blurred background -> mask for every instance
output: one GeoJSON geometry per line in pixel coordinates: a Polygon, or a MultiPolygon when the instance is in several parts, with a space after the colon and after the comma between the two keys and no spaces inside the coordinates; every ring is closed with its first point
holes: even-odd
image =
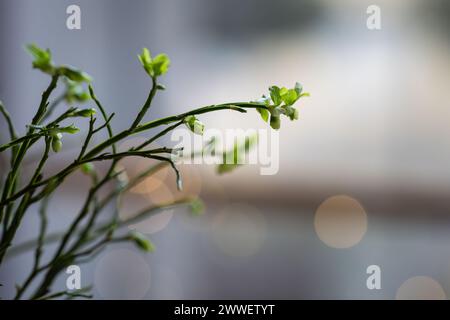
{"type": "MultiPolygon", "coordinates": [[[[23,49],[25,44],[33,42],[52,51],[55,62],[77,66],[92,75],[97,95],[108,111],[117,113],[112,125],[118,130],[126,128],[147,96],[150,83],[136,56],[145,46],[154,53],[167,52],[172,62],[169,72],[162,80],[168,89],[158,96],[147,119],[180,113],[194,107],[227,101],[255,100],[273,84],[292,86],[298,80],[312,96],[299,102],[300,120],[295,122],[284,119],[279,135],[279,173],[271,176],[260,175],[258,165],[244,166],[229,174],[218,177],[212,165],[183,165],[182,170],[186,186],[185,194],[201,195],[207,206],[204,216],[192,217],[184,210],[167,211],[135,227],[149,235],[157,248],[155,254],[145,255],[130,245],[114,245],[82,268],[82,285],[94,284],[95,298],[102,299],[386,299],[414,297],[447,298],[450,293],[450,110],[449,105],[450,71],[450,2],[443,0],[380,0],[376,1],[354,0],[234,0],[220,1],[194,0],[108,1],[17,0],[0,2],[0,97],[23,133],[49,78],[31,68],[31,59],[23,49]],[[81,7],[81,30],[67,30],[66,7],[75,3],[81,7]],[[381,7],[381,30],[368,30],[366,8],[372,4],[381,7]],[[366,268],[377,264],[381,270],[381,290],[368,290],[366,268]]],[[[120,213],[125,215],[151,203],[178,197],[171,174],[163,172],[134,189],[121,200],[120,213]]],[[[86,191],[87,179],[75,175],[52,202],[52,229],[61,229],[75,214],[86,191]]],[[[201,117],[207,128],[267,128],[256,112],[243,116],[226,111],[201,117]]],[[[32,255],[11,257],[0,271],[2,296],[10,296],[29,269],[32,255]]],[[[37,225],[34,207],[20,232],[18,242],[35,237],[37,225]]],[[[53,161],[52,167],[62,167],[80,142],[75,137],[53,161]]],[[[141,160],[131,159],[123,164],[130,174],[146,165],[141,160]]],[[[7,139],[7,128],[2,120],[0,130],[2,144],[7,139]]],[[[58,284],[64,287],[64,275],[58,284]]],[[[3,158],[0,167],[8,166],[3,158]]]]}

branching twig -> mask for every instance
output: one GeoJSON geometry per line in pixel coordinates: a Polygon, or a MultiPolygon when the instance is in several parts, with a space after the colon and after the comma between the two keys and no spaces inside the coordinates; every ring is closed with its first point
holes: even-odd
{"type": "Polygon", "coordinates": [[[132,241],[142,250],[151,251],[154,247],[145,237],[135,232],[117,236],[116,232],[141,221],[165,209],[190,203],[198,207],[199,202],[191,198],[184,198],[160,205],[152,206],[134,214],[131,218],[120,220],[117,209],[100,221],[99,216],[112,201],[135,186],[144,178],[169,165],[175,172],[177,189],[182,190],[181,175],[171,155],[183,148],[163,147],[148,149],[149,145],[184,124],[196,134],[202,134],[204,126],[195,116],[223,110],[228,110],[246,113],[248,109],[255,109],[276,130],[280,126],[279,115],[287,115],[292,121],[298,117],[298,111],[291,106],[303,95],[301,86],[297,84],[293,89],[270,87],[270,98],[264,96],[260,102],[241,102],[210,105],[143,123],[158,91],[165,89],[157,80],[168,71],[169,58],[162,53],[153,58],[145,48],[139,58],[145,70],[151,79],[151,87],[146,100],[130,126],[121,132],[115,133],[110,126],[115,113],[109,115],[95,94],[93,87],[89,84],[89,94],[83,91],[81,84],[90,82],[91,78],[86,73],[65,65],[57,66],[53,64],[49,50],[43,50],[32,44],[28,49],[34,58],[33,67],[51,75],[51,80],[24,135],[19,137],[8,113],[0,101],[0,110],[8,125],[11,140],[0,146],[0,153],[11,149],[11,167],[2,186],[0,201],[0,224],[2,231],[0,242],[0,267],[4,258],[35,248],[34,261],[29,274],[21,286],[17,287],[16,299],[22,299],[33,284],[38,281],[35,291],[28,297],[32,299],[46,299],[83,297],[88,298],[87,290],[51,292],[51,288],[57,276],[68,266],[74,263],[82,263],[91,259],[108,245],[115,242],[132,241]],[[90,177],[92,183],[78,213],[64,231],[47,235],[47,208],[48,200],[69,175],[80,169],[90,177]],[[75,134],[79,129],[73,125],[65,126],[61,123],[70,118],[89,118],[89,128],[76,158],[54,174],[44,176],[44,168],[52,150],[57,153],[62,147],[63,134],[75,134]],[[39,233],[37,239],[17,245],[10,250],[11,245],[27,211],[35,202],[41,202],[39,233]],[[123,181],[117,162],[125,158],[136,156],[156,160],[157,163],[129,181],[123,181]],[[42,156],[29,180],[19,179],[24,160],[31,147],[41,141],[45,141],[42,156]],[[69,103],[86,101],[90,97],[95,104],[104,120],[98,127],[94,109],[68,108],[52,121],[45,123],[51,116],[59,103],[65,100],[69,103]],[[140,144],[119,152],[115,145],[131,136],[160,127],[164,128],[140,144]],[[66,91],[50,103],[50,97],[60,78],[66,81],[66,91]],[[53,242],[59,242],[48,261],[42,262],[44,247],[53,242]],[[110,164],[104,175],[95,170],[94,163],[105,161],[110,164]],[[96,145],[91,146],[94,136],[106,129],[108,137],[96,145]],[[116,186],[103,197],[100,192],[114,181],[116,186]]]}

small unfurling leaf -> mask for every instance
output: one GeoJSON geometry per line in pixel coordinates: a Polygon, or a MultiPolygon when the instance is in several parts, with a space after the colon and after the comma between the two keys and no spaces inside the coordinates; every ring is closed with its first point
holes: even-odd
{"type": "Polygon", "coordinates": [[[257,110],[261,116],[261,118],[264,120],[262,121],[268,122],[270,113],[269,112],[267,109],[259,108],[257,110]]]}
{"type": "Polygon", "coordinates": [[[30,44],[26,47],[28,52],[32,55],[34,59],[32,63],[33,67],[34,68],[39,69],[44,72],[49,74],[53,74],[54,70],[53,64],[51,60],[51,53],[49,49],[44,50],[40,48],[36,45],[34,44],[30,44]]]}
{"type": "Polygon", "coordinates": [[[143,67],[149,76],[153,78],[163,75],[167,72],[170,65],[170,61],[169,57],[165,54],[159,54],[152,59],[150,52],[147,48],[143,48],[142,53],[138,57],[143,67]]]}
{"type": "Polygon", "coordinates": [[[281,94],[281,89],[277,86],[271,86],[269,89],[270,94],[272,101],[274,105],[274,106],[278,106],[282,103],[281,94]]]}
{"type": "Polygon", "coordinates": [[[154,76],[159,76],[164,74],[167,72],[170,65],[170,61],[169,57],[165,54],[158,54],[152,61],[154,76]]]}

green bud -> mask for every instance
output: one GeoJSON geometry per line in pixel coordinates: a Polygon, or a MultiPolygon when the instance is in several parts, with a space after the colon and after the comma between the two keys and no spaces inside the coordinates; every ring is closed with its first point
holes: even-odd
{"type": "Polygon", "coordinates": [[[94,165],[92,163],[88,162],[89,163],[83,163],[81,167],[81,171],[86,174],[90,174],[94,169],[94,165]]]}
{"type": "Polygon", "coordinates": [[[73,134],[77,133],[80,129],[76,127],[72,124],[72,125],[65,127],[58,128],[57,130],[60,132],[71,134],[73,134]]]}
{"type": "Polygon", "coordinates": [[[77,116],[88,118],[96,114],[96,109],[92,108],[88,108],[90,109],[85,109],[78,111],[74,114],[75,118],[77,116]]]}
{"type": "Polygon", "coordinates": [[[62,139],[63,136],[62,133],[53,130],[53,132],[52,130],[50,134],[54,139],[58,139],[58,140],[62,139]]]}
{"type": "Polygon", "coordinates": [[[189,129],[194,133],[196,134],[203,135],[204,129],[204,124],[198,120],[195,116],[191,115],[192,116],[187,116],[184,120],[184,122],[189,129]]]}
{"type": "Polygon", "coordinates": [[[152,252],[155,250],[155,246],[154,245],[150,240],[140,233],[135,231],[133,231],[130,235],[130,240],[132,240],[138,248],[146,252],[152,252]]]}
{"type": "Polygon", "coordinates": [[[302,93],[303,89],[302,85],[300,83],[296,82],[294,89],[299,97],[301,93],[302,93]]]}
{"type": "Polygon", "coordinates": [[[270,119],[270,125],[273,129],[278,130],[280,127],[280,118],[281,117],[277,116],[272,115],[270,119]]]}
{"type": "Polygon", "coordinates": [[[52,149],[55,153],[57,153],[61,150],[62,146],[62,143],[61,139],[56,136],[54,136],[51,143],[52,149]]]}

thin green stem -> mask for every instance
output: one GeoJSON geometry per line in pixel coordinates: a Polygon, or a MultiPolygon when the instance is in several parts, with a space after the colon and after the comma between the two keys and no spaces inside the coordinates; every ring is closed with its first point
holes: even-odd
{"type": "MultiPolygon", "coordinates": [[[[41,256],[43,251],[43,247],[45,242],[45,238],[47,227],[47,216],[48,196],[42,201],[39,213],[41,222],[40,226],[39,235],[37,241],[37,246],[35,250],[34,264],[32,270],[22,286],[18,288],[15,299],[20,299],[29,286],[36,277],[43,269],[39,267],[40,263],[41,256]]],[[[48,140],[47,144],[49,145],[50,143],[48,140]]]]}
{"type": "MultiPolygon", "coordinates": [[[[4,106],[2,102],[1,100],[0,103],[0,112],[4,117],[7,123],[11,141],[16,139],[18,135],[16,131],[12,121],[10,115],[4,106]]],[[[15,146],[12,150],[11,155],[11,167],[13,164],[13,160],[17,152],[17,148],[15,146]]],[[[0,148],[0,152],[2,152],[3,151],[1,147],[0,148]]],[[[1,223],[1,219],[0,217],[0,221],[1,223]]]]}
{"type": "Polygon", "coordinates": [[[155,77],[152,77],[152,87],[149,94],[147,99],[144,105],[141,109],[131,126],[130,131],[134,130],[140,123],[150,107],[153,99],[156,94],[157,90],[158,90],[157,81],[155,77]]]}
{"type": "Polygon", "coordinates": [[[13,140],[17,138],[17,133],[14,126],[12,121],[10,115],[4,106],[1,100],[0,103],[0,112],[4,117],[7,123],[10,136],[11,140],[13,140]]]}
{"type": "MultiPolygon", "coordinates": [[[[232,103],[230,104],[216,105],[199,108],[179,115],[164,118],[152,121],[144,125],[138,126],[132,133],[128,130],[123,131],[95,147],[86,153],[84,159],[93,157],[113,144],[133,134],[166,124],[181,120],[190,115],[194,115],[218,111],[221,110],[232,110],[240,112],[246,112],[245,108],[259,108],[268,109],[266,107],[256,103],[232,103]]],[[[21,190],[8,198],[1,201],[0,206],[3,206],[15,200],[23,195],[31,189],[35,189],[41,186],[45,185],[54,180],[63,179],[80,165],[81,164],[89,161],[78,162],[74,162],[53,176],[21,190]]]]}
{"type": "MultiPolygon", "coordinates": [[[[30,200],[35,189],[31,189],[22,199],[17,209],[13,218],[10,227],[5,223],[4,225],[5,227],[1,243],[0,252],[0,265],[16,233],[22,219],[29,205],[29,200],[30,200]]],[[[47,138],[44,152],[40,161],[28,185],[30,186],[40,179],[42,170],[44,165],[48,158],[50,149],[50,138],[47,138]]],[[[5,222],[9,220],[9,217],[5,217],[5,222]]]]}
{"type": "Polygon", "coordinates": [[[46,112],[42,118],[39,122],[40,123],[41,123],[48,119],[53,114],[56,109],[57,106],[63,101],[65,97],[65,93],[64,93],[60,95],[50,104],[49,105],[46,112]]]}

